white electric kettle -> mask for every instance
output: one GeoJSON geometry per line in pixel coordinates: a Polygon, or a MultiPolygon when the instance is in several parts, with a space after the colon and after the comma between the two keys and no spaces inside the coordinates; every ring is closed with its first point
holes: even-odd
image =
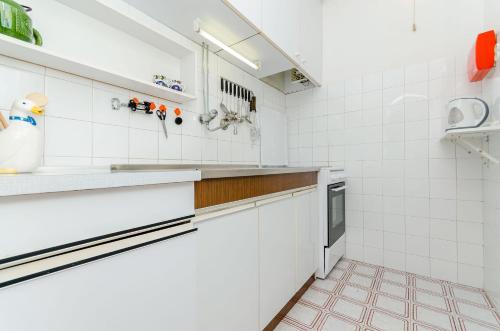
{"type": "Polygon", "coordinates": [[[458,129],[473,128],[480,127],[487,119],[489,115],[489,107],[484,100],[477,98],[459,98],[449,102],[448,107],[448,126],[445,131],[458,129]]]}

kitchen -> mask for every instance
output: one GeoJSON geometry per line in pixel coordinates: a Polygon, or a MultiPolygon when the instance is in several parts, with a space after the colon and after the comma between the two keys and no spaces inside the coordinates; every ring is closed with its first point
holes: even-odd
{"type": "Polygon", "coordinates": [[[0,0],[0,206],[0,329],[11,330],[500,330],[500,249],[499,245],[500,151],[500,76],[495,67],[500,8],[496,0],[379,0],[273,0],[259,1],[237,0],[182,1],[136,0],[0,0]]]}

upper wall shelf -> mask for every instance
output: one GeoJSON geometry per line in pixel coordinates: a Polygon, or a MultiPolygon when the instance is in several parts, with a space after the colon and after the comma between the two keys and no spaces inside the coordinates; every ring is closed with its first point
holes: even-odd
{"type": "Polygon", "coordinates": [[[492,126],[487,126],[475,128],[458,129],[452,130],[447,131],[445,136],[448,138],[451,138],[459,136],[470,137],[481,137],[486,136],[493,133],[500,133],[500,125],[496,125],[492,126]]]}
{"type": "Polygon", "coordinates": [[[487,126],[475,128],[460,129],[450,130],[446,132],[444,137],[452,141],[461,146],[465,149],[470,153],[475,152],[483,158],[495,164],[500,164],[500,160],[495,157],[486,151],[480,146],[478,146],[471,142],[466,139],[469,138],[480,138],[487,137],[491,134],[500,133],[500,125],[496,125],[492,126],[487,126]]]}
{"type": "Polygon", "coordinates": [[[99,81],[127,89],[154,96],[178,103],[183,103],[195,99],[195,96],[170,89],[157,85],[153,83],[124,76],[118,73],[97,67],[90,64],[65,57],[43,48],[0,34],[0,54],[17,59],[77,75],[94,80],[99,81]]]}

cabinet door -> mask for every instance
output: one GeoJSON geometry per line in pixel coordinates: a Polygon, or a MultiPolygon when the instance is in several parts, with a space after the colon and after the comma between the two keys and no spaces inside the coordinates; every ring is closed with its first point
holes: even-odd
{"type": "Polygon", "coordinates": [[[261,29],[262,23],[262,0],[256,0],[252,1],[246,0],[222,0],[235,9],[241,15],[250,22],[257,27],[261,29]]]}
{"type": "Polygon", "coordinates": [[[0,289],[0,330],[23,331],[39,330],[44,331],[107,331],[111,330],[130,331],[184,330],[189,331],[196,330],[194,318],[195,310],[195,260],[196,234],[192,233],[132,250],[11,286],[0,289]]]}
{"type": "Polygon", "coordinates": [[[294,202],[291,198],[264,205],[259,207],[260,263],[260,329],[263,329],[294,295],[296,287],[296,280],[295,276],[296,264],[296,221],[294,207],[294,202]]]}
{"type": "Polygon", "coordinates": [[[298,62],[302,69],[315,79],[316,81],[321,82],[322,78],[322,47],[323,37],[322,33],[323,29],[322,24],[322,0],[308,0],[306,1],[300,1],[300,15],[299,52],[299,57],[298,62]]]}
{"type": "Polygon", "coordinates": [[[317,249],[315,245],[316,241],[315,238],[318,234],[314,231],[316,227],[315,226],[313,216],[312,194],[311,192],[294,197],[294,199],[297,221],[297,275],[296,290],[298,290],[316,270],[316,261],[315,257],[317,249]]]}
{"type": "Polygon", "coordinates": [[[198,224],[197,271],[197,320],[198,330],[214,331],[232,330],[253,331],[258,329],[258,289],[258,209],[252,209],[208,220],[198,224]]]}
{"type": "Polygon", "coordinates": [[[297,37],[300,31],[299,27],[300,21],[299,4],[302,0],[262,0],[262,32],[276,44],[280,48],[291,57],[295,57],[295,54],[299,52],[299,42],[297,37]]]}

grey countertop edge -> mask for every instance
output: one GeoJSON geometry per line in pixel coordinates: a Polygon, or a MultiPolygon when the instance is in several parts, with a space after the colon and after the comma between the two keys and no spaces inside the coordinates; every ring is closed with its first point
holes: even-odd
{"type": "Polygon", "coordinates": [[[6,175],[0,175],[0,197],[63,192],[114,188],[163,184],[199,181],[201,178],[200,171],[192,169],[190,170],[175,170],[160,172],[107,173],[51,174],[28,174],[6,175]]]}
{"type": "Polygon", "coordinates": [[[222,178],[237,177],[260,176],[282,174],[298,173],[311,172],[316,172],[320,171],[321,167],[284,167],[282,168],[258,168],[226,169],[201,169],[201,178],[204,179],[222,178]]]}

